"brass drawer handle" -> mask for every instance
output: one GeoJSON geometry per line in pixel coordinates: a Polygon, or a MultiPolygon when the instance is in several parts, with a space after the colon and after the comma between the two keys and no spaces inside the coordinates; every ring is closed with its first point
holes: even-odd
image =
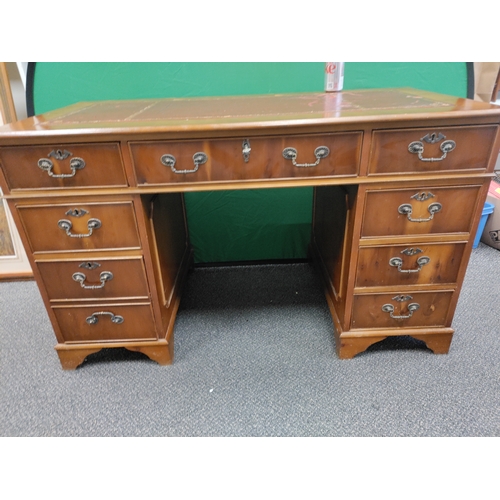
{"type": "Polygon", "coordinates": [[[419,266],[417,269],[402,269],[403,261],[400,257],[394,257],[389,260],[390,266],[397,267],[398,272],[405,273],[415,273],[421,271],[422,267],[430,262],[430,258],[426,256],[421,256],[416,261],[419,266]]]}
{"type": "Polygon", "coordinates": [[[108,271],[104,271],[100,273],[100,277],[101,285],[85,285],[86,278],[86,274],[80,272],[74,273],[72,276],[73,280],[80,283],[81,287],[85,289],[89,289],[91,290],[96,289],[100,289],[104,287],[106,282],[113,279],[113,274],[108,271]]]}
{"type": "Polygon", "coordinates": [[[420,305],[417,303],[410,303],[408,306],[408,310],[409,314],[405,315],[395,315],[393,314],[394,310],[394,306],[391,304],[386,304],[382,306],[382,311],[389,313],[391,318],[398,320],[406,319],[411,318],[414,312],[420,308],[420,305]]]}
{"type": "Polygon", "coordinates": [[[172,171],[176,174],[185,174],[194,173],[198,171],[199,166],[207,162],[208,156],[202,152],[198,152],[193,155],[193,161],[196,168],[189,170],[177,170],[175,167],[176,159],[173,155],[167,154],[163,155],[160,160],[163,165],[170,167],[172,171]]]}
{"type": "MultiPolygon", "coordinates": [[[[40,158],[38,161],[38,167],[43,170],[46,171],[49,176],[55,178],[70,178],[75,176],[77,170],[83,169],[86,165],[84,159],[77,157],[75,157],[70,160],[70,168],[73,172],[70,174],[54,174],[52,170],[54,166],[53,162],[48,158],[40,158]]],[[[52,150],[48,156],[60,161],[64,160],[73,154],[65,150],[64,151],[58,150],[52,150]]]]}
{"type": "Polygon", "coordinates": [[[320,146],[315,149],[314,154],[317,159],[315,163],[308,163],[300,164],[296,163],[296,159],[298,154],[295,148],[288,147],[283,150],[282,154],[284,158],[288,160],[292,160],[292,164],[296,167],[301,168],[305,168],[317,166],[320,163],[321,159],[325,158],[329,155],[330,151],[328,147],[324,146],[320,146]]]}
{"type": "Polygon", "coordinates": [[[116,324],[120,324],[124,322],[124,318],[123,317],[118,315],[114,315],[113,313],[104,311],[99,311],[101,312],[95,312],[90,316],[86,318],[86,322],[90,325],[92,325],[97,324],[99,320],[99,316],[107,315],[110,316],[110,320],[111,322],[116,324]]]}
{"type": "Polygon", "coordinates": [[[58,221],[58,226],[63,230],[64,230],[69,237],[78,238],[90,237],[95,229],[101,228],[102,222],[98,219],[92,218],[88,220],[87,225],[89,232],[85,234],[75,234],[71,233],[72,223],[66,219],[62,219],[58,221]]]}
{"type": "Polygon", "coordinates": [[[446,158],[447,154],[454,150],[457,144],[452,140],[448,140],[443,142],[440,146],[440,148],[443,153],[442,157],[436,158],[431,157],[429,158],[425,158],[422,156],[424,151],[424,146],[421,141],[417,141],[411,142],[408,146],[408,151],[413,154],[418,154],[419,160],[426,162],[435,162],[444,160],[446,158]]]}
{"type": "Polygon", "coordinates": [[[423,220],[423,218],[417,219],[411,219],[412,209],[412,204],[403,204],[398,207],[398,212],[403,215],[406,215],[409,221],[418,223],[423,222],[427,222],[433,219],[435,214],[442,210],[442,206],[440,203],[435,202],[428,206],[428,210],[431,216],[423,220]]]}

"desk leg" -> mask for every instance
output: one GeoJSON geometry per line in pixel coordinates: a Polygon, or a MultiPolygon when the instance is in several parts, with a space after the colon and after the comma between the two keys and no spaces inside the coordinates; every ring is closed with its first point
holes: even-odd
{"type": "Polygon", "coordinates": [[[336,349],[339,359],[351,359],[360,353],[365,351],[370,346],[387,338],[386,336],[360,337],[341,337],[341,335],[336,335],[336,349]]]}
{"type": "Polygon", "coordinates": [[[420,340],[426,343],[427,347],[432,350],[434,354],[448,354],[453,335],[453,330],[450,332],[438,334],[416,335],[412,335],[413,338],[420,340]]]}
{"type": "Polygon", "coordinates": [[[88,356],[97,352],[102,349],[117,348],[124,348],[130,351],[139,352],[145,355],[150,359],[161,365],[170,365],[173,361],[173,333],[169,342],[161,341],[134,344],[130,343],[102,344],[95,344],[91,347],[85,348],[74,346],[69,347],[63,344],[55,346],[63,370],[74,370],[84,362],[88,356]]]}
{"type": "Polygon", "coordinates": [[[139,352],[147,356],[151,360],[156,362],[160,365],[169,365],[173,363],[174,352],[173,345],[173,333],[171,339],[168,344],[163,343],[159,343],[155,345],[149,346],[142,346],[138,345],[134,346],[127,346],[126,348],[131,351],[139,352]]]}
{"type": "Polygon", "coordinates": [[[74,370],[85,361],[86,357],[93,353],[98,352],[102,348],[76,349],[61,349],[56,346],[56,350],[62,367],[65,370],[74,370]]]}

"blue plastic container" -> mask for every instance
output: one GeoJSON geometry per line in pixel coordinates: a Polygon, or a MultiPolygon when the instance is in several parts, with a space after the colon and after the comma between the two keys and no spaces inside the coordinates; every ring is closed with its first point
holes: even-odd
{"type": "Polygon", "coordinates": [[[486,224],[488,217],[494,210],[494,205],[486,201],[485,203],[482,214],[474,241],[473,248],[477,248],[486,224]]]}

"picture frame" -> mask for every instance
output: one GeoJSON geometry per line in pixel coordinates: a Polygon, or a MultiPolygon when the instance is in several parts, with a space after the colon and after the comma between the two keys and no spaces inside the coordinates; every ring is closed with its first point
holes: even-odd
{"type": "Polygon", "coordinates": [[[0,188],[0,280],[31,279],[33,276],[29,262],[18,232],[13,220],[5,199],[0,188]]]}
{"type": "MultiPolygon", "coordinates": [[[[8,206],[0,187],[0,280],[31,279],[33,275],[28,259],[8,206]]],[[[11,122],[17,120],[16,108],[14,102],[8,68],[9,64],[16,68],[15,63],[10,63],[0,62],[0,126],[11,122]]]]}

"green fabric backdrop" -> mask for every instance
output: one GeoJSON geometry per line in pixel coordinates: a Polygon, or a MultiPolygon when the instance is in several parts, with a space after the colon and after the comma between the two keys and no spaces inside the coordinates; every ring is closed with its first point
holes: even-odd
{"type": "MultiPolygon", "coordinates": [[[[229,95],[323,91],[323,77],[324,63],[76,63],[53,63],[37,62],[32,87],[33,110],[37,114],[81,101],[92,100],[229,95]]],[[[309,241],[312,210],[312,188],[297,188],[193,193],[186,193],[186,206],[191,238],[197,263],[305,258],[309,241]]],[[[344,89],[380,88],[408,86],[463,97],[467,96],[467,63],[346,63],[344,89]]]]}

